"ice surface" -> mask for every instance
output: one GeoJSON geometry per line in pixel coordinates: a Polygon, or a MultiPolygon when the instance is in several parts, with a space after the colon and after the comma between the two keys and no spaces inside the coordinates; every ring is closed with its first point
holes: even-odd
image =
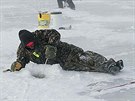
{"type": "Polygon", "coordinates": [[[76,7],[75,11],[67,8],[65,9],[58,9],[57,4],[57,0],[1,0],[0,3],[0,67],[0,101],[134,101],[135,97],[135,85],[131,85],[106,91],[100,92],[101,93],[93,92],[90,93],[90,90],[104,87],[108,87],[130,81],[135,80],[135,29],[134,10],[135,4],[134,0],[74,0],[76,7]],[[18,72],[10,73],[11,72],[3,73],[2,71],[10,67],[11,63],[16,60],[16,54],[17,48],[19,44],[18,31],[22,29],[27,29],[34,32],[37,28],[37,15],[39,11],[48,11],[50,10],[55,10],[62,11],[65,19],[64,23],[68,25],[72,24],[72,30],[59,30],[62,36],[61,40],[66,42],[71,43],[83,48],[85,50],[89,50],[97,52],[109,58],[113,58],[117,60],[123,59],[125,67],[118,75],[114,76],[107,74],[101,73],[66,71],[62,70],[58,64],[54,65],[39,65],[32,63],[28,64],[25,69],[18,72]],[[31,74],[37,75],[40,74],[45,77],[41,79],[33,77],[31,74]],[[96,82],[100,82],[96,85],[91,87],[87,85],[96,83],[96,82]]]}

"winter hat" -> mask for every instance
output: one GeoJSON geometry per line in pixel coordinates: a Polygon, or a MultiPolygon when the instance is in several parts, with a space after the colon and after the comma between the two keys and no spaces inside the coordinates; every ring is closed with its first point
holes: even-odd
{"type": "Polygon", "coordinates": [[[22,44],[22,45],[26,46],[29,42],[34,42],[35,41],[34,34],[30,32],[27,30],[20,30],[19,33],[19,37],[22,44]]]}

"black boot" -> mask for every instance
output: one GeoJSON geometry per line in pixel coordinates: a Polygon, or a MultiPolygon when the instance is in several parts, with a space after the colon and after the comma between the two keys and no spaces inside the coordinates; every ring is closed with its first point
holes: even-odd
{"type": "Polygon", "coordinates": [[[123,69],[124,66],[123,61],[124,60],[120,60],[116,62],[116,66],[117,66],[121,69],[119,70],[123,69]]]}
{"type": "Polygon", "coordinates": [[[112,59],[109,59],[105,65],[104,69],[109,73],[114,75],[118,73],[119,71],[120,73],[120,67],[118,66],[117,65],[115,61],[113,60],[115,59],[110,58],[112,59]]]}
{"type": "Polygon", "coordinates": [[[67,2],[69,6],[72,10],[75,10],[75,5],[72,0],[67,0],[67,2]]]}
{"type": "Polygon", "coordinates": [[[109,69],[109,73],[113,74],[114,75],[118,73],[119,71],[120,73],[120,68],[117,66],[111,66],[109,69]]]}

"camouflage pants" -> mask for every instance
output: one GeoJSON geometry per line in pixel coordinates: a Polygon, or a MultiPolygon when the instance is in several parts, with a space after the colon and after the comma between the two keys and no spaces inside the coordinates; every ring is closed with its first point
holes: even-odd
{"type": "Polygon", "coordinates": [[[85,52],[79,53],[73,56],[71,53],[68,58],[66,63],[65,64],[63,69],[68,70],[82,71],[97,72],[103,72],[108,73],[109,71],[109,65],[114,65],[116,64],[115,61],[112,61],[108,60],[103,56],[97,53],[91,51],[87,51],[85,52]]]}

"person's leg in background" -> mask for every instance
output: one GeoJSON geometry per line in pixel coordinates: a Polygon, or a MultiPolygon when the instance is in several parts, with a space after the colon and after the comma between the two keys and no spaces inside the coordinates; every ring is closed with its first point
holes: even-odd
{"type": "Polygon", "coordinates": [[[75,10],[75,5],[72,0],[66,0],[69,6],[72,10],[75,10]]]}
{"type": "Polygon", "coordinates": [[[59,8],[63,8],[63,1],[65,0],[57,0],[58,6],[59,8]]]}

